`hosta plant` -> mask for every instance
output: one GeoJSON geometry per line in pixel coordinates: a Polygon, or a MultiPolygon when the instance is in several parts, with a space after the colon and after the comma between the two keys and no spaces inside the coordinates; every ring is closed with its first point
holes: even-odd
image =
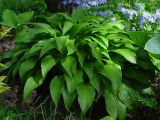
{"type": "MultiPolygon", "coordinates": [[[[106,109],[110,117],[105,117],[108,118],[125,120],[127,109],[132,110],[137,104],[139,97],[139,91],[148,85],[149,76],[146,76],[146,72],[149,69],[145,69],[137,63],[139,47],[137,46],[135,42],[128,38],[128,34],[124,31],[124,27],[121,21],[112,22],[106,21],[100,17],[85,15],[85,11],[81,9],[77,9],[70,15],[62,13],[57,13],[48,18],[47,17],[48,24],[44,23],[33,23],[28,26],[24,26],[21,32],[16,35],[14,39],[16,44],[15,47],[9,56],[4,55],[4,58],[11,58],[7,64],[9,69],[9,73],[8,77],[13,78],[18,75],[20,77],[20,81],[24,84],[23,100],[27,100],[31,94],[33,90],[42,85],[46,80],[51,83],[49,87],[52,100],[57,108],[61,95],[63,97],[64,103],[67,110],[69,110],[73,102],[78,96],[78,100],[83,116],[87,112],[94,102],[98,102],[98,100],[102,95],[105,100],[106,109]],[[136,76],[137,70],[141,70],[139,74],[143,77],[136,76]],[[140,83],[143,85],[136,88],[136,83],[140,83]]],[[[149,65],[153,66],[148,58],[149,65]]]]}
{"type": "Polygon", "coordinates": [[[32,11],[25,12],[18,15],[13,11],[11,10],[6,9],[3,13],[2,16],[2,20],[1,24],[12,28],[16,28],[19,27],[24,24],[28,22],[32,19],[34,12],[32,11]]]}

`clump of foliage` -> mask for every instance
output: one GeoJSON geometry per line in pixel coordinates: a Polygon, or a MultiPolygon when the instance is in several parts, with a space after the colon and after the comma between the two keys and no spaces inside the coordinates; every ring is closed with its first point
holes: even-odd
{"type": "MultiPolygon", "coordinates": [[[[97,102],[100,97],[103,96],[105,100],[106,109],[110,117],[106,118],[125,120],[127,110],[133,110],[136,106],[140,97],[139,92],[140,91],[149,86],[149,80],[153,80],[155,68],[152,63],[148,54],[143,48],[146,42],[149,38],[149,36],[142,32],[124,32],[124,25],[119,21],[107,21],[100,17],[87,15],[84,9],[75,9],[71,16],[63,13],[57,13],[48,18],[48,24],[44,23],[31,23],[27,26],[23,26],[22,30],[15,36],[14,40],[16,45],[7,58],[11,60],[7,64],[9,71],[8,78],[12,79],[18,75],[20,77],[20,81],[24,84],[23,100],[27,100],[31,94],[33,90],[42,85],[47,79],[50,83],[49,87],[52,100],[57,108],[61,95],[62,95],[66,109],[69,110],[74,100],[78,97],[78,101],[83,115],[85,115],[94,102],[97,102]],[[153,75],[145,75],[148,73],[152,73],[153,75]]],[[[9,24],[15,25],[13,19],[9,24]]]]}
{"type": "Polygon", "coordinates": [[[23,12],[30,11],[34,11],[36,14],[34,18],[38,21],[43,17],[45,16],[43,15],[47,13],[46,8],[47,10],[44,0],[10,0],[4,1],[6,0],[0,0],[0,16],[2,16],[3,12],[7,9],[8,9],[12,10],[16,12],[16,14],[19,14],[23,12]]]}
{"type": "Polygon", "coordinates": [[[6,9],[3,13],[2,16],[2,20],[1,24],[5,26],[7,26],[11,28],[17,28],[30,21],[33,17],[34,12],[32,11],[25,12],[18,15],[13,11],[11,10],[6,9]]]}
{"type": "MultiPolygon", "coordinates": [[[[0,76],[0,94],[10,89],[10,87],[9,87],[4,83],[2,82],[5,80],[6,76],[0,76]]],[[[0,63],[0,67],[6,67],[6,66],[0,63]]]]}

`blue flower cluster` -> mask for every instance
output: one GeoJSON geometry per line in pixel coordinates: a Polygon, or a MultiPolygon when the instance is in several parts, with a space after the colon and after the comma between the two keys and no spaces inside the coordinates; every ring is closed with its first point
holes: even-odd
{"type": "Polygon", "coordinates": [[[118,10],[123,14],[130,20],[133,20],[134,16],[137,16],[138,14],[139,13],[135,10],[130,9],[126,8],[123,8],[119,3],[118,5],[118,10]]]}
{"type": "Polygon", "coordinates": [[[157,9],[155,14],[150,13],[145,11],[144,8],[139,4],[141,3],[137,3],[136,2],[135,7],[136,10],[125,8],[123,8],[119,3],[118,6],[118,10],[123,14],[130,20],[131,20],[135,19],[133,18],[139,16],[138,20],[139,28],[143,29],[144,27],[144,23],[155,23],[160,20],[160,9],[157,9]]]}
{"type": "Polygon", "coordinates": [[[99,5],[107,3],[107,0],[63,0],[62,4],[63,3],[65,5],[70,4],[74,4],[78,7],[89,8],[93,6],[99,6],[99,5]]]}
{"type": "Polygon", "coordinates": [[[148,12],[141,13],[143,14],[139,17],[139,23],[138,21],[139,25],[139,26],[142,30],[144,28],[143,24],[146,22],[153,23],[155,23],[159,21],[160,19],[160,9],[157,9],[155,14],[152,14],[148,12]]]}
{"type": "Polygon", "coordinates": [[[160,20],[160,9],[157,9],[156,12],[155,16],[156,14],[156,19],[159,20],[160,20]]]}
{"type": "Polygon", "coordinates": [[[113,13],[113,11],[109,10],[105,10],[107,11],[97,11],[92,14],[96,16],[97,15],[103,16],[110,15],[114,14],[113,13]]]}

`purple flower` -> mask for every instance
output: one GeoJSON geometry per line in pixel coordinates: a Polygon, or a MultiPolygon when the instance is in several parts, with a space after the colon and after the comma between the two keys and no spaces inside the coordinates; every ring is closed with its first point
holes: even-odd
{"type": "Polygon", "coordinates": [[[97,15],[104,16],[113,14],[114,13],[110,10],[106,10],[108,11],[97,11],[92,14],[96,16],[97,15]]]}
{"type": "Polygon", "coordinates": [[[156,21],[156,19],[155,15],[153,15],[147,12],[144,12],[143,15],[143,21],[147,21],[153,23],[157,22],[156,21]]]}
{"type": "Polygon", "coordinates": [[[118,3],[118,8],[120,12],[126,16],[129,20],[132,20],[134,16],[137,16],[138,15],[137,11],[131,9],[125,8],[124,8],[119,4],[118,3]]]}
{"type": "Polygon", "coordinates": [[[160,20],[160,9],[157,9],[156,12],[156,19],[159,20],[160,20]]]}
{"type": "Polygon", "coordinates": [[[63,0],[62,2],[64,5],[69,4],[74,4],[78,7],[82,7],[87,8],[94,6],[96,6],[107,3],[107,0],[63,0]]]}
{"type": "Polygon", "coordinates": [[[63,5],[67,5],[69,3],[66,1],[62,1],[63,5]]]}
{"type": "Polygon", "coordinates": [[[122,5],[120,4],[118,4],[118,10],[121,11],[122,7],[122,5]]]}
{"type": "Polygon", "coordinates": [[[141,11],[144,10],[140,3],[136,3],[135,5],[135,9],[137,9],[141,11]]]}

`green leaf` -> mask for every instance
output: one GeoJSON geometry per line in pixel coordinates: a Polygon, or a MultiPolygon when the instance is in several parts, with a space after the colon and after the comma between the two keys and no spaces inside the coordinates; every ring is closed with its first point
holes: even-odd
{"type": "Polygon", "coordinates": [[[95,95],[95,91],[94,91],[93,87],[92,87],[89,85],[82,84],[77,87],[78,101],[80,105],[81,111],[82,109],[83,114],[85,114],[91,106],[94,100],[95,95]]]}
{"type": "Polygon", "coordinates": [[[56,60],[50,55],[46,56],[46,57],[42,59],[41,64],[42,77],[43,75],[44,79],[49,71],[50,69],[51,71],[51,69],[55,64],[56,66],[56,60]]]}
{"type": "Polygon", "coordinates": [[[83,72],[82,71],[77,69],[75,72],[75,74],[71,76],[66,75],[64,76],[66,81],[67,87],[67,89],[69,93],[73,93],[76,88],[77,88],[79,84],[83,82],[83,72]]]}
{"type": "Polygon", "coordinates": [[[68,111],[69,111],[69,109],[71,106],[76,97],[76,93],[75,92],[71,93],[70,93],[65,90],[64,89],[62,93],[63,97],[65,106],[68,111]]]}
{"type": "Polygon", "coordinates": [[[23,13],[18,15],[18,25],[20,25],[24,24],[28,22],[33,18],[34,12],[32,11],[27,11],[29,12],[25,12],[23,13]]]}
{"type": "Polygon", "coordinates": [[[158,36],[155,36],[150,39],[149,40],[146,44],[145,46],[145,50],[146,50],[154,54],[160,54],[160,35],[156,35],[158,36]]]}
{"type": "Polygon", "coordinates": [[[47,24],[43,23],[31,23],[34,25],[39,28],[41,28],[44,32],[49,34],[54,37],[56,36],[56,32],[52,27],[47,24]]]}
{"type": "Polygon", "coordinates": [[[33,91],[35,89],[40,86],[43,82],[43,78],[42,77],[39,73],[33,77],[31,76],[28,78],[25,84],[23,94],[23,100],[26,101],[27,101],[29,97],[33,91]]]}
{"type": "Polygon", "coordinates": [[[131,97],[130,92],[127,86],[123,84],[120,86],[120,88],[118,94],[119,99],[125,104],[126,107],[127,105],[127,108],[132,109],[133,107],[133,102],[131,97]]]}
{"type": "Polygon", "coordinates": [[[155,93],[152,87],[149,87],[142,90],[143,95],[144,94],[153,95],[154,97],[155,93]]]}
{"type": "Polygon", "coordinates": [[[72,38],[73,38],[77,37],[80,32],[81,34],[81,31],[85,30],[83,29],[88,29],[89,27],[88,28],[89,24],[90,23],[80,23],[82,24],[77,24],[73,25],[69,32],[69,33],[71,37],[72,38]]]}
{"type": "Polygon", "coordinates": [[[77,64],[75,57],[71,56],[67,56],[65,59],[61,60],[61,63],[63,67],[68,74],[70,76],[71,76],[75,73],[77,64]]]}
{"type": "Polygon", "coordinates": [[[74,23],[69,21],[65,21],[63,28],[63,35],[67,33],[71,28],[74,24],[74,23]]]}
{"type": "Polygon", "coordinates": [[[36,63],[36,59],[28,59],[24,61],[23,61],[20,66],[19,71],[20,79],[23,80],[24,80],[25,77],[27,72],[28,72],[32,69],[33,69],[36,63]]]}
{"type": "Polygon", "coordinates": [[[120,101],[118,101],[118,116],[119,120],[125,120],[126,118],[126,114],[127,110],[126,112],[126,106],[120,101]]]}
{"type": "Polygon", "coordinates": [[[89,42],[90,49],[91,47],[92,55],[93,56],[98,60],[101,60],[102,59],[101,52],[100,48],[96,42],[91,42],[90,44],[89,42]],[[95,55],[95,53],[96,53],[96,54],[95,55]]]}
{"type": "Polygon", "coordinates": [[[50,90],[51,96],[53,101],[57,108],[58,104],[63,88],[63,81],[62,77],[57,77],[57,76],[53,78],[50,84],[50,90]]]}
{"type": "Polygon", "coordinates": [[[83,66],[85,58],[87,55],[87,54],[84,50],[80,49],[77,49],[76,52],[76,54],[78,58],[78,60],[81,66],[83,66]]]}
{"type": "Polygon", "coordinates": [[[113,90],[117,91],[119,88],[122,82],[122,75],[121,66],[111,61],[107,61],[107,63],[103,66],[99,66],[97,67],[99,71],[98,72],[103,75],[110,80],[111,80],[112,85],[113,89],[113,90]]]}
{"type": "Polygon", "coordinates": [[[128,34],[132,41],[133,41],[139,46],[143,48],[144,48],[145,45],[149,38],[149,33],[147,32],[139,31],[135,31],[133,32],[128,32],[128,34]]]}
{"type": "Polygon", "coordinates": [[[71,17],[75,20],[79,22],[83,21],[83,20],[85,16],[85,11],[86,13],[85,9],[80,8],[76,8],[72,13],[71,17]]]}
{"type": "Polygon", "coordinates": [[[29,51],[28,53],[28,57],[36,55],[39,55],[39,51],[43,48],[40,46],[35,46],[33,45],[29,51]]]}
{"type": "Polygon", "coordinates": [[[115,120],[117,117],[118,105],[118,101],[116,97],[114,96],[112,92],[110,92],[107,90],[105,90],[104,97],[105,99],[106,109],[110,116],[112,116],[115,120]]]}
{"type": "Polygon", "coordinates": [[[0,67],[4,67],[5,69],[6,66],[4,64],[0,63],[0,67]]]}
{"type": "MultiPolygon", "coordinates": [[[[5,92],[11,88],[6,85],[5,83],[3,83],[2,81],[0,81],[0,95],[1,93],[5,92]]],[[[4,76],[0,76],[0,79],[3,79],[4,76]],[[2,78],[1,77],[2,77],[2,78]]]]}
{"type": "Polygon", "coordinates": [[[67,42],[67,46],[68,54],[66,55],[70,55],[74,53],[76,49],[75,46],[75,40],[72,40],[68,39],[67,42]]]}
{"type": "Polygon", "coordinates": [[[92,63],[88,63],[86,64],[85,64],[83,68],[88,77],[91,84],[99,93],[100,89],[100,82],[97,76],[96,77],[96,73],[94,73],[93,68],[93,64],[92,63]]]}
{"type": "Polygon", "coordinates": [[[101,119],[99,120],[114,120],[111,116],[107,116],[101,119]]]}
{"type": "Polygon", "coordinates": [[[7,76],[0,76],[0,82],[4,81],[7,76]]]}
{"type": "Polygon", "coordinates": [[[45,45],[42,49],[40,53],[40,58],[44,56],[46,54],[51,50],[55,48],[56,48],[56,46],[50,43],[49,43],[45,45]]]}
{"type": "Polygon", "coordinates": [[[39,28],[30,28],[26,27],[23,29],[22,30],[20,33],[16,34],[16,36],[14,38],[15,42],[18,43],[25,43],[34,42],[32,40],[37,34],[45,32],[41,29],[39,28]]]}
{"type": "Polygon", "coordinates": [[[7,10],[9,9],[5,10],[2,16],[3,22],[4,24],[10,27],[16,28],[18,23],[17,22],[17,16],[15,12],[11,10],[7,10]]]}
{"type": "Polygon", "coordinates": [[[55,38],[56,43],[59,51],[62,53],[66,47],[66,41],[68,40],[68,36],[63,36],[55,38]]]}
{"type": "Polygon", "coordinates": [[[136,64],[136,53],[130,49],[117,49],[112,51],[119,54],[122,56],[127,60],[132,63],[136,64]]]}

